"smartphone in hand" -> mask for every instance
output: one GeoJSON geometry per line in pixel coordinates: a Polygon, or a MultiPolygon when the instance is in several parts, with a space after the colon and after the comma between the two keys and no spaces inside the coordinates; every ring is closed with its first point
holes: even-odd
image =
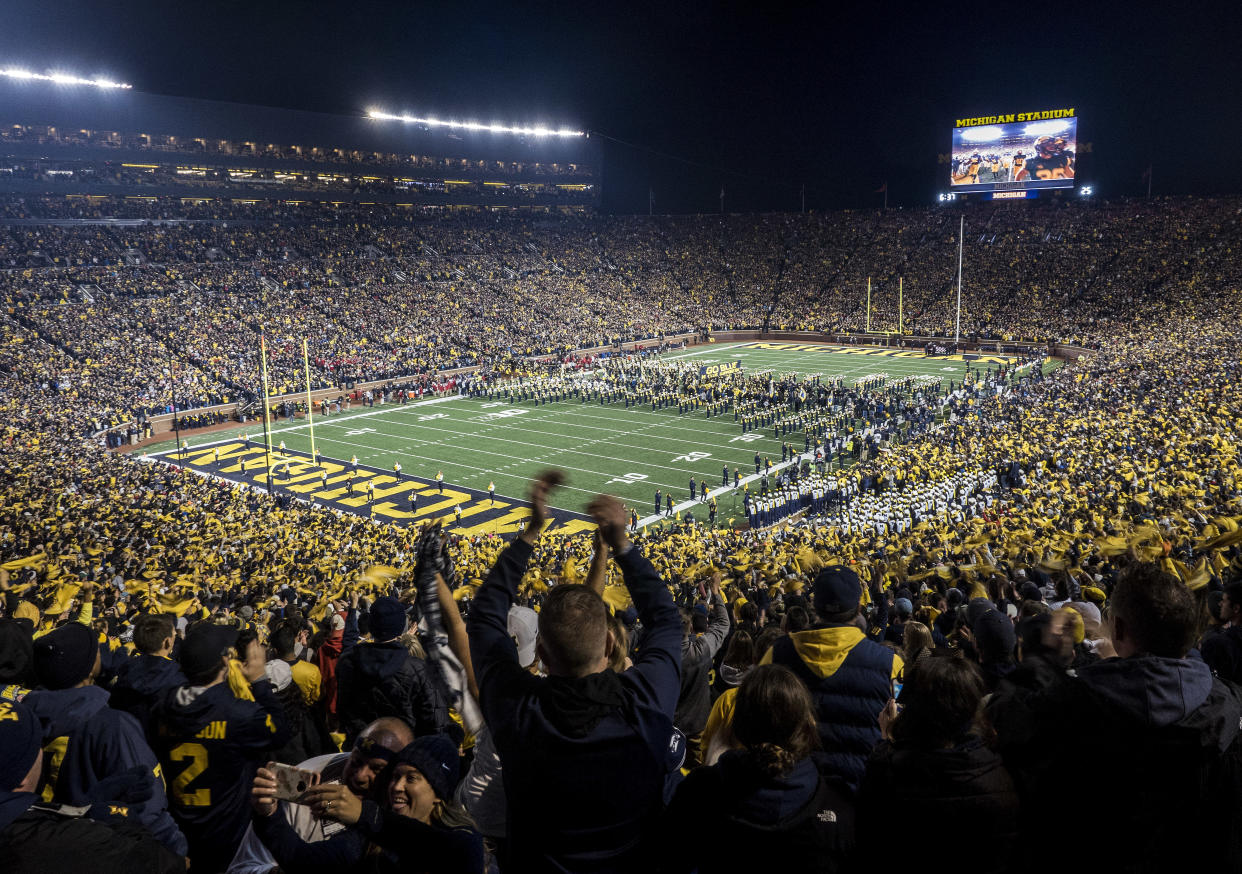
{"type": "Polygon", "coordinates": [[[276,797],[281,800],[298,803],[304,794],[310,787],[318,784],[320,775],[316,772],[299,769],[293,766],[275,763],[272,767],[277,783],[276,797]]]}

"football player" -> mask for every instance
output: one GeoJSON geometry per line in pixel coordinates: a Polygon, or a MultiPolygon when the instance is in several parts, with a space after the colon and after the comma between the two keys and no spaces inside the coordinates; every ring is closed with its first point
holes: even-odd
{"type": "Polygon", "coordinates": [[[1067,142],[1061,137],[1040,136],[1034,143],[1036,154],[1027,161],[1023,170],[1016,178],[1019,182],[1029,179],[1041,180],[1056,179],[1071,179],[1074,175],[1071,159],[1066,153],[1067,142]]]}
{"type": "Polygon", "coordinates": [[[1024,169],[1026,158],[1024,152],[1016,152],[1013,157],[1012,162],[1012,173],[1010,177],[1012,181],[1018,181],[1023,178],[1024,169]]]}
{"type": "Polygon", "coordinates": [[[977,152],[970,157],[968,162],[963,166],[959,168],[960,174],[953,177],[954,184],[977,184],[979,172],[983,165],[981,157],[977,152]]]}

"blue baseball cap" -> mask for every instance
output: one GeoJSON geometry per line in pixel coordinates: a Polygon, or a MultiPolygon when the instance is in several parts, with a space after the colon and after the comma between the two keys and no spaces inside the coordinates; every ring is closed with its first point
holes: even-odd
{"type": "Polygon", "coordinates": [[[853,570],[841,565],[834,565],[822,569],[816,578],[813,589],[816,609],[820,614],[833,614],[844,613],[857,608],[861,600],[862,586],[861,580],[853,570]]]}

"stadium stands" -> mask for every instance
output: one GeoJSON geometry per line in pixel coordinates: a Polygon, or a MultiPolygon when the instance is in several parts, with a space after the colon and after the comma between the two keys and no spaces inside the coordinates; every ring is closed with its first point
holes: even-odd
{"type": "MultiPolygon", "coordinates": [[[[904,333],[952,337],[957,266],[954,210],[657,218],[420,213],[388,206],[37,197],[0,202],[0,572],[12,634],[41,635],[84,621],[103,642],[96,684],[108,686],[128,657],[138,616],[150,611],[209,620],[269,638],[288,622],[299,643],[270,662],[317,665],[312,695],[275,697],[242,655],[223,682],[247,704],[305,718],[297,760],[335,752],[336,661],[368,616],[374,648],[405,630],[403,597],[427,622],[418,651],[470,735],[462,794],[437,783],[436,846],[460,870],[480,870],[455,804],[464,799],[492,853],[514,871],[538,864],[595,870],[657,857],[678,870],[720,870],[720,846],[659,856],[668,834],[660,829],[659,783],[606,787],[648,808],[583,810],[531,787],[541,761],[512,751],[551,732],[567,756],[613,715],[568,728],[556,718],[483,725],[503,708],[471,697],[503,677],[524,690],[535,647],[512,617],[486,660],[469,652],[513,601],[539,610],[543,667],[564,676],[567,653],[545,649],[569,610],[590,618],[599,601],[565,607],[562,584],[594,584],[638,645],[611,655],[650,670],[643,693],[602,680],[591,700],[640,710],[645,741],[667,750],[677,684],[650,666],[693,644],[696,608],[728,608],[730,643],[717,647],[718,695],[705,731],[689,738],[689,757],[666,767],[673,811],[690,811],[755,856],[759,832],[783,834],[767,859],[810,846],[823,870],[863,868],[893,817],[916,819],[925,838],[885,857],[917,864],[951,825],[987,812],[986,836],[952,853],[967,870],[1039,870],[1068,856],[1108,866],[1107,842],[1129,829],[1117,870],[1144,870],[1175,849],[1190,864],[1238,865],[1242,807],[1238,622],[1225,627],[1242,595],[1242,484],[1238,451],[1242,410],[1242,201],[1222,197],[970,210],[962,335],[1070,343],[1095,351],[1042,379],[1020,379],[1005,393],[963,390],[943,425],[850,470],[861,511],[856,526],[803,522],[761,531],[670,526],[626,540],[608,503],[593,509],[603,533],[518,541],[418,534],[115,455],[87,436],[141,417],[257,396],[257,327],[267,327],[274,388],[301,387],[300,338],[309,339],[313,382],[324,387],[365,380],[431,380],[440,370],[534,368],[526,359],[624,340],[745,327],[855,333],[864,327],[866,280],[873,281],[872,332],[897,330],[897,278],[904,282],[904,333]],[[871,504],[928,483],[943,487],[947,512],[901,533],[875,526],[871,504]],[[504,794],[486,793],[508,750],[519,787],[507,797],[548,814],[521,834],[504,834],[504,794]],[[880,695],[875,712],[844,712],[831,651],[858,687],[880,695]],[[1050,842],[1045,817],[1080,803],[1085,787],[1110,793],[1050,842]],[[959,485],[975,476],[997,482],[983,498],[959,485]],[[619,573],[605,586],[609,548],[619,573]],[[454,594],[439,601],[437,571],[454,594]],[[625,844],[631,831],[657,843],[625,844]]],[[[211,778],[260,788],[250,836],[291,874],[325,863],[271,822],[264,750],[252,752],[241,774],[211,778]]],[[[375,805],[329,793],[315,810],[385,848],[396,865],[411,844],[375,805]]],[[[169,807],[194,850],[208,833],[236,848],[245,832],[203,823],[178,756],[150,737],[171,784],[169,807]]],[[[56,656],[36,640],[34,660],[1,662],[0,695],[44,707],[56,656]]],[[[83,792],[62,782],[48,797],[83,804],[83,792]]],[[[431,747],[410,752],[408,766],[434,770],[431,747]]],[[[361,836],[337,867],[349,871],[367,845],[361,836]]],[[[601,753],[589,760],[612,775],[625,773],[601,753]]],[[[274,729],[270,750],[290,741],[274,729]]]]}

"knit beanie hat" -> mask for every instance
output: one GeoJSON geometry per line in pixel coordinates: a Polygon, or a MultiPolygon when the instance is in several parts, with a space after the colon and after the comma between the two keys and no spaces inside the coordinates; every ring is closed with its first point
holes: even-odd
{"type": "Polygon", "coordinates": [[[437,798],[444,800],[450,800],[457,785],[459,774],[459,756],[457,747],[446,736],[438,734],[420,737],[403,749],[396,757],[395,762],[412,766],[418,770],[431,786],[437,798]]]}
{"type": "Polygon", "coordinates": [[[389,596],[377,598],[369,610],[369,627],[373,640],[377,642],[384,642],[392,640],[400,636],[406,629],[407,618],[405,608],[398,600],[389,596]]]}
{"type": "Polygon", "coordinates": [[[996,611],[995,605],[987,598],[980,597],[970,599],[966,606],[966,621],[968,626],[973,630],[980,618],[988,613],[996,611]]]}
{"type": "Polygon", "coordinates": [[[94,667],[99,645],[95,631],[78,622],[70,622],[46,634],[34,641],[33,650],[36,673],[40,684],[46,689],[57,690],[74,687],[88,677],[94,667]]]}
{"type": "Polygon", "coordinates": [[[41,754],[42,728],[39,719],[21,702],[0,700],[0,793],[14,790],[28,774],[36,759],[41,754]]]}

